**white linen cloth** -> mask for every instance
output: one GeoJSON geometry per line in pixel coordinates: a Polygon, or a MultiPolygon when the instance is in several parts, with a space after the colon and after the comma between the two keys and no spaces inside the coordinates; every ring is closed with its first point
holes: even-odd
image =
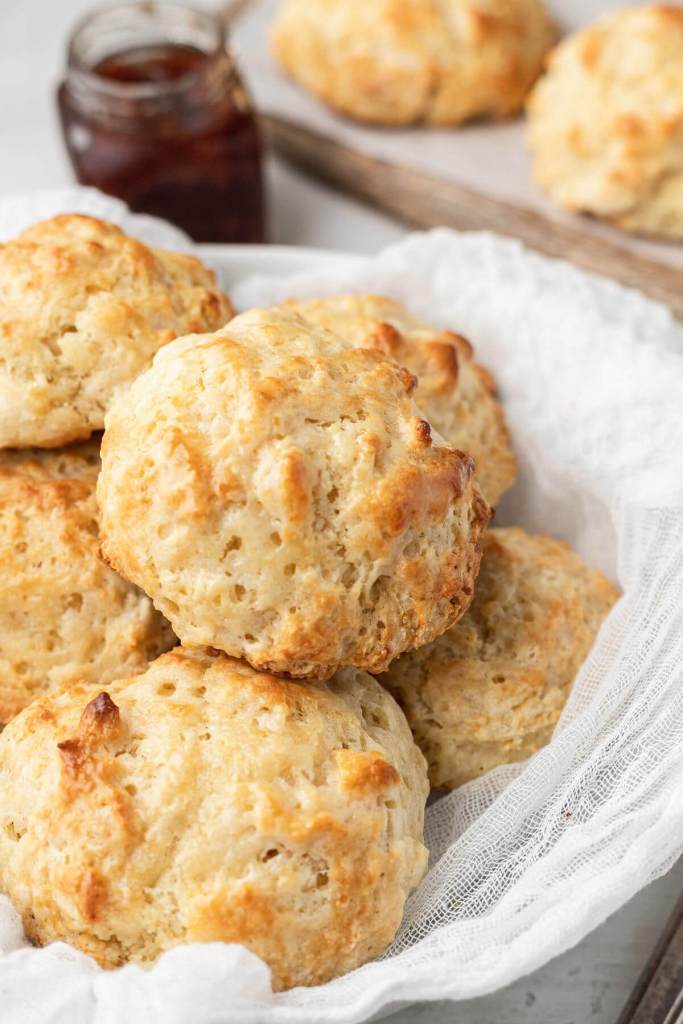
{"type": "MultiPolygon", "coordinates": [[[[0,896],[0,1003],[2,1019],[17,1024],[218,1024],[353,1024],[412,1000],[473,997],[507,984],[571,946],[673,863],[683,850],[683,329],[662,307],[616,285],[530,253],[516,243],[484,235],[439,231],[407,240],[351,268],[243,281],[231,293],[240,308],[335,290],[382,291],[403,301],[417,314],[464,332],[497,378],[520,462],[519,482],[502,503],[497,520],[564,536],[590,561],[617,579],[623,591],[580,674],[552,742],[524,765],[501,767],[429,806],[425,831],[431,854],[429,874],[408,903],[402,928],[386,956],[322,987],[271,994],[268,969],[240,947],[215,944],[176,947],[146,971],[132,965],[109,973],[63,943],[36,950],[27,944],[10,903],[0,896]]],[[[91,192],[73,191],[60,208],[79,208],[125,222],[127,229],[149,240],[150,221],[128,216],[121,205],[91,192]]],[[[26,223],[26,200],[13,199],[14,206],[0,204],[0,239],[26,223]]],[[[176,231],[156,222],[151,225],[156,243],[184,245],[176,231]]],[[[45,215],[49,201],[39,196],[32,207],[45,215]]]]}

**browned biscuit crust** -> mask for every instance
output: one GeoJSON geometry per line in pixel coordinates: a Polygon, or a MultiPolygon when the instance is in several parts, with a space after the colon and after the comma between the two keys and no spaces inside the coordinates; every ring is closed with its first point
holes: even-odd
{"type": "Polygon", "coordinates": [[[495,384],[490,373],[474,362],[472,345],[463,337],[448,330],[439,330],[411,316],[399,303],[384,297],[372,295],[339,295],[306,301],[292,301],[286,305],[319,326],[337,333],[355,347],[376,348],[393,358],[417,377],[415,400],[429,422],[452,446],[470,454],[474,458],[476,479],[488,502],[495,506],[502,495],[514,482],[517,466],[502,408],[495,397],[495,384]]]}
{"type": "Polygon", "coordinates": [[[113,566],[144,589],[168,618],[185,646],[211,645],[271,671],[325,679],[343,664],[381,671],[398,653],[432,639],[456,620],[469,605],[480,558],[479,535],[490,513],[473,482],[473,460],[436,438],[413,404],[414,377],[377,351],[359,350],[284,309],[243,313],[217,334],[179,339],[158,354],[153,365],[109,411],[102,449],[103,468],[98,483],[104,549],[113,566]]]}
{"type": "Polygon", "coordinates": [[[484,554],[472,607],[459,623],[433,643],[399,659],[381,679],[404,708],[416,740],[428,760],[433,787],[454,788],[500,764],[522,760],[548,742],[580,666],[588,654],[603,619],[619,595],[617,590],[602,574],[587,567],[567,545],[544,535],[530,535],[517,528],[488,530],[484,538],[484,554]]]}
{"type": "Polygon", "coordinates": [[[361,121],[390,125],[426,122],[437,125],[455,125],[477,116],[506,117],[518,111],[541,68],[543,59],[555,35],[541,0],[323,0],[283,0],[272,38],[275,55],[288,74],[336,110],[361,121]]]}
{"type": "Polygon", "coordinates": [[[161,652],[173,646],[174,636],[167,622],[155,611],[149,598],[103,563],[100,557],[93,467],[85,457],[55,453],[54,462],[29,460],[25,473],[15,458],[11,468],[0,468],[0,717],[4,723],[40,694],[60,685],[86,678],[106,682],[124,673],[139,671],[161,652]],[[80,479],[62,476],[63,471],[83,471],[80,479]]]}
{"type": "Polygon", "coordinates": [[[0,447],[57,447],[86,437],[103,428],[105,411],[113,395],[128,384],[149,364],[155,352],[179,334],[218,328],[232,316],[232,305],[216,286],[214,275],[195,257],[152,249],[126,235],[115,225],[89,217],[68,214],[36,224],[0,248],[0,447]]]}
{"type": "Polygon", "coordinates": [[[143,675],[100,686],[79,685],[43,696],[7,727],[0,738],[0,886],[18,909],[30,938],[40,944],[62,939],[111,968],[130,961],[147,966],[165,950],[180,943],[214,941],[242,943],[270,964],[275,988],[319,984],[382,953],[399,927],[406,896],[422,877],[428,856],[421,839],[427,786],[426,766],[397,704],[369,675],[348,669],[325,684],[299,684],[256,673],[241,661],[178,649],[159,658],[143,675]]]}
{"type": "Polygon", "coordinates": [[[559,204],[571,210],[589,213],[629,232],[683,239],[683,6],[656,4],[619,10],[561,42],[549,59],[549,68],[529,99],[529,138],[533,154],[535,179],[559,204]]]}

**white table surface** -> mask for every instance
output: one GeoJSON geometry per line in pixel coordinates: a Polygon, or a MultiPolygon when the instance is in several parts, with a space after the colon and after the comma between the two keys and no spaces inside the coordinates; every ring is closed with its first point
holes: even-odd
{"type": "MultiPolygon", "coordinates": [[[[657,881],[573,950],[501,992],[465,1003],[421,1005],[405,1009],[391,1018],[392,1024],[540,1024],[610,1024],[615,1020],[683,886],[683,862],[665,877],[657,881]]],[[[74,19],[91,5],[90,0],[0,0],[0,195],[63,184],[72,181],[58,133],[54,107],[54,86],[60,75],[65,35],[74,19]]],[[[400,225],[304,179],[274,160],[268,166],[271,201],[271,242],[312,245],[370,253],[400,238],[405,231],[400,225]]]]}

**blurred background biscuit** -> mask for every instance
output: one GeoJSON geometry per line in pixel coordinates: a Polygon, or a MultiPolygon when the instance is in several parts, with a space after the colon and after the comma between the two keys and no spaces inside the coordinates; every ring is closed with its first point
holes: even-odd
{"type": "Polygon", "coordinates": [[[128,962],[150,964],[161,952],[180,943],[223,941],[243,944],[270,964],[275,989],[320,984],[383,953],[399,927],[407,894],[419,883],[428,862],[421,831],[428,786],[424,760],[395,701],[366,673],[346,669],[325,684],[299,684],[255,672],[241,661],[178,649],[159,658],[144,674],[102,686],[80,684],[42,697],[7,727],[0,738],[0,885],[21,915],[28,935],[40,945],[62,939],[110,968],[128,962]]]}
{"type": "Polygon", "coordinates": [[[683,239],[683,8],[675,5],[655,5],[618,11],[561,42],[550,58],[548,71],[538,83],[529,100],[529,140],[533,154],[535,179],[557,203],[571,210],[590,213],[628,231],[683,239]]]}
{"type": "Polygon", "coordinates": [[[96,679],[101,682],[144,668],[148,662],[176,642],[169,625],[142,592],[119,576],[100,559],[93,465],[89,463],[89,457],[54,452],[42,461],[29,460],[24,473],[16,456],[10,469],[0,463],[0,633],[0,722],[6,722],[39,694],[63,684],[84,679],[96,679]],[[70,465],[82,474],[79,479],[63,475],[70,465]]]}
{"type": "Polygon", "coordinates": [[[601,573],[586,566],[567,545],[544,535],[531,535],[518,528],[488,530],[484,538],[484,552],[473,604],[461,621],[433,643],[397,660],[380,680],[393,693],[405,711],[416,740],[428,760],[432,787],[454,788],[496,766],[525,759],[549,741],[577,673],[593,643],[601,623],[618,597],[618,591],[601,573]]]}
{"type": "Polygon", "coordinates": [[[132,381],[148,364],[156,351],[179,334],[214,329],[225,323],[233,312],[228,299],[217,288],[214,276],[196,257],[152,249],[125,234],[113,224],[81,215],[62,215],[34,225],[0,248],[0,314],[3,359],[0,365],[0,447],[55,447],[84,438],[103,428],[105,411],[114,393],[132,381]]]}
{"type": "Polygon", "coordinates": [[[401,651],[423,644],[445,630],[469,607],[480,556],[479,536],[491,512],[474,484],[472,459],[446,445],[419,415],[412,397],[416,378],[378,351],[356,348],[285,309],[245,312],[216,334],[179,339],[158,353],[153,365],[109,411],[102,448],[102,470],[98,483],[104,551],[111,564],[148,593],[186,646],[210,645],[272,671],[324,679],[345,664],[381,672],[401,651]]]}
{"type": "Polygon", "coordinates": [[[453,446],[470,454],[474,458],[476,479],[488,502],[494,506],[514,481],[517,467],[503,410],[495,397],[495,386],[492,375],[474,362],[472,347],[464,337],[447,330],[439,330],[415,318],[397,302],[391,299],[373,295],[340,295],[305,301],[292,301],[286,306],[319,326],[337,333],[355,347],[374,348],[384,352],[409,369],[418,379],[415,395],[416,403],[434,428],[453,446]]]}
{"type": "Polygon", "coordinates": [[[542,0],[340,0],[283,0],[272,37],[275,54],[286,73],[336,110],[358,120],[390,125],[424,122],[440,125],[455,125],[472,118],[484,116],[503,117],[516,113],[541,69],[542,60],[554,37],[542,0]]]}

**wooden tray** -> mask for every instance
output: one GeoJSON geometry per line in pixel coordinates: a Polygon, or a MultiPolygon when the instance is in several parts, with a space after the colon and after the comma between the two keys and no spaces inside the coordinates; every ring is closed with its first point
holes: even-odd
{"type": "Polygon", "coordinates": [[[610,277],[667,305],[679,320],[683,320],[683,270],[654,261],[574,227],[553,221],[534,211],[495,199],[459,185],[406,167],[367,156],[329,138],[282,118],[264,116],[260,119],[269,144],[276,152],[301,169],[344,192],[364,201],[409,225],[423,229],[442,226],[465,230],[487,230],[517,238],[531,248],[550,256],[564,258],[587,270],[610,277]]]}
{"type": "Polygon", "coordinates": [[[675,908],[656,946],[618,1020],[617,1024],[681,1024],[683,1020],[683,895],[675,908]]]}

